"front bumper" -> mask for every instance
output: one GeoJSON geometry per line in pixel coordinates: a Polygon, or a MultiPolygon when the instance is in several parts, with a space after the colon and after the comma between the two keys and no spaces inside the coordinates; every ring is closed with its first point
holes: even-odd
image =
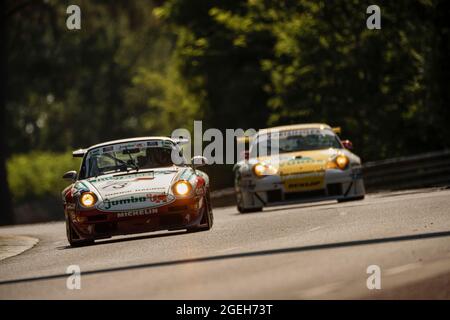
{"type": "MultiPolygon", "coordinates": [[[[256,208],[291,203],[308,202],[330,200],[342,200],[364,196],[365,192],[364,184],[360,167],[345,170],[333,169],[328,169],[323,173],[323,184],[318,188],[312,187],[294,191],[286,189],[286,183],[280,176],[276,175],[257,178],[253,176],[243,177],[238,185],[236,185],[236,192],[238,196],[238,205],[244,208],[256,208]]],[[[302,176],[301,173],[296,175],[302,176]]]]}
{"type": "Polygon", "coordinates": [[[201,225],[203,214],[208,211],[204,209],[205,204],[202,197],[196,197],[189,199],[179,199],[168,205],[156,208],[150,208],[117,212],[106,212],[95,209],[83,211],[75,211],[69,214],[73,229],[78,235],[79,239],[104,239],[119,235],[124,235],[156,231],[185,229],[201,225]]]}

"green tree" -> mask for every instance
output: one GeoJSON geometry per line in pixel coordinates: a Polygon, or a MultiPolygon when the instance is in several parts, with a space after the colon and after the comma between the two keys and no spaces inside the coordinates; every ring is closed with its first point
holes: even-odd
{"type": "Polygon", "coordinates": [[[363,0],[345,1],[275,1],[259,0],[237,1],[196,1],[195,5],[183,0],[171,0],[158,10],[159,16],[178,28],[177,54],[180,58],[179,71],[191,85],[189,91],[196,95],[202,95],[202,109],[209,124],[222,128],[226,126],[258,127],[301,122],[325,122],[343,127],[344,135],[354,140],[358,152],[366,159],[378,159],[448,147],[450,139],[445,125],[448,121],[448,72],[439,66],[447,66],[448,44],[448,24],[445,18],[445,1],[381,1],[382,30],[370,30],[366,29],[366,9],[371,3],[363,0]]]}

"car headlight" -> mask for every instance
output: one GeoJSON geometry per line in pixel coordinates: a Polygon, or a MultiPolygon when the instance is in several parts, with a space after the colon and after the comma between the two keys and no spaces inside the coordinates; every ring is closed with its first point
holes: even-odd
{"type": "Polygon", "coordinates": [[[348,166],[349,162],[349,160],[347,156],[343,155],[339,155],[335,160],[338,167],[342,170],[343,170],[348,166]]]}
{"type": "Polygon", "coordinates": [[[327,167],[327,169],[339,169],[343,170],[346,169],[349,163],[349,159],[346,155],[340,154],[342,155],[338,155],[333,161],[328,162],[327,167]]]}
{"type": "Polygon", "coordinates": [[[173,185],[173,190],[175,194],[180,196],[184,196],[190,193],[192,189],[192,187],[190,183],[188,181],[180,180],[173,185]]]}
{"type": "Polygon", "coordinates": [[[97,201],[96,195],[91,192],[86,192],[82,194],[80,198],[80,202],[83,207],[89,208],[94,206],[97,201]]]}
{"type": "Polygon", "coordinates": [[[253,166],[253,172],[256,176],[260,177],[264,176],[277,174],[278,170],[274,167],[270,165],[261,163],[258,163],[253,166]]]}

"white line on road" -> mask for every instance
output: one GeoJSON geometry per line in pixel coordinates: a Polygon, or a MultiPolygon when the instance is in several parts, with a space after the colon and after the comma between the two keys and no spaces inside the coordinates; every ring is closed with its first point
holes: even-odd
{"type": "Polygon", "coordinates": [[[393,275],[401,273],[415,269],[422,267],[423,264],[419,262],[415,262],[417,263],[412,263],[395,267],[388,269],[385,272],[386,275],[393,275]]]}
{"type": "Polygon", "coordinates": [[[314,287],[299,291],[296,295],[300,298],[313,298],[328,294],[337,290],[342,287],[343,283],[341,282],[334,282],[336,283],[332,283],[314,287]]]}

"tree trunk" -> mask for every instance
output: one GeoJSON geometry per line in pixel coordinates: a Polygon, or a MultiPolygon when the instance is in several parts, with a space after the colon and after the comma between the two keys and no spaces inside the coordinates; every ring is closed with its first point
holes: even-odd
{"type": "MultiPolygon", "coordinates": [[[[5,85],[1,85],[0,88],[0,206],[1,204],[0,213],[0,225],[12,224],[14,222],[13,215],[13,211],[10,193],[7,178],[6,161],[8,153],[7,151],[6,134],[6,92],[5,85]]],[[[7,60],[6,47],[1,52],[0,75],[3,75],[5,83],[6,83],[8,77],[6,67],[7,60]]],[[[1,42],[5,47],[7,43],[6,38],[7,34],[6,25],[6,19],[3,18],[1,24],[0,30],[1,34],[1,42]]],[[[2,17],[4,17],[6,12],[5,1],[0,1],[0,12],[2,17]]]]}

